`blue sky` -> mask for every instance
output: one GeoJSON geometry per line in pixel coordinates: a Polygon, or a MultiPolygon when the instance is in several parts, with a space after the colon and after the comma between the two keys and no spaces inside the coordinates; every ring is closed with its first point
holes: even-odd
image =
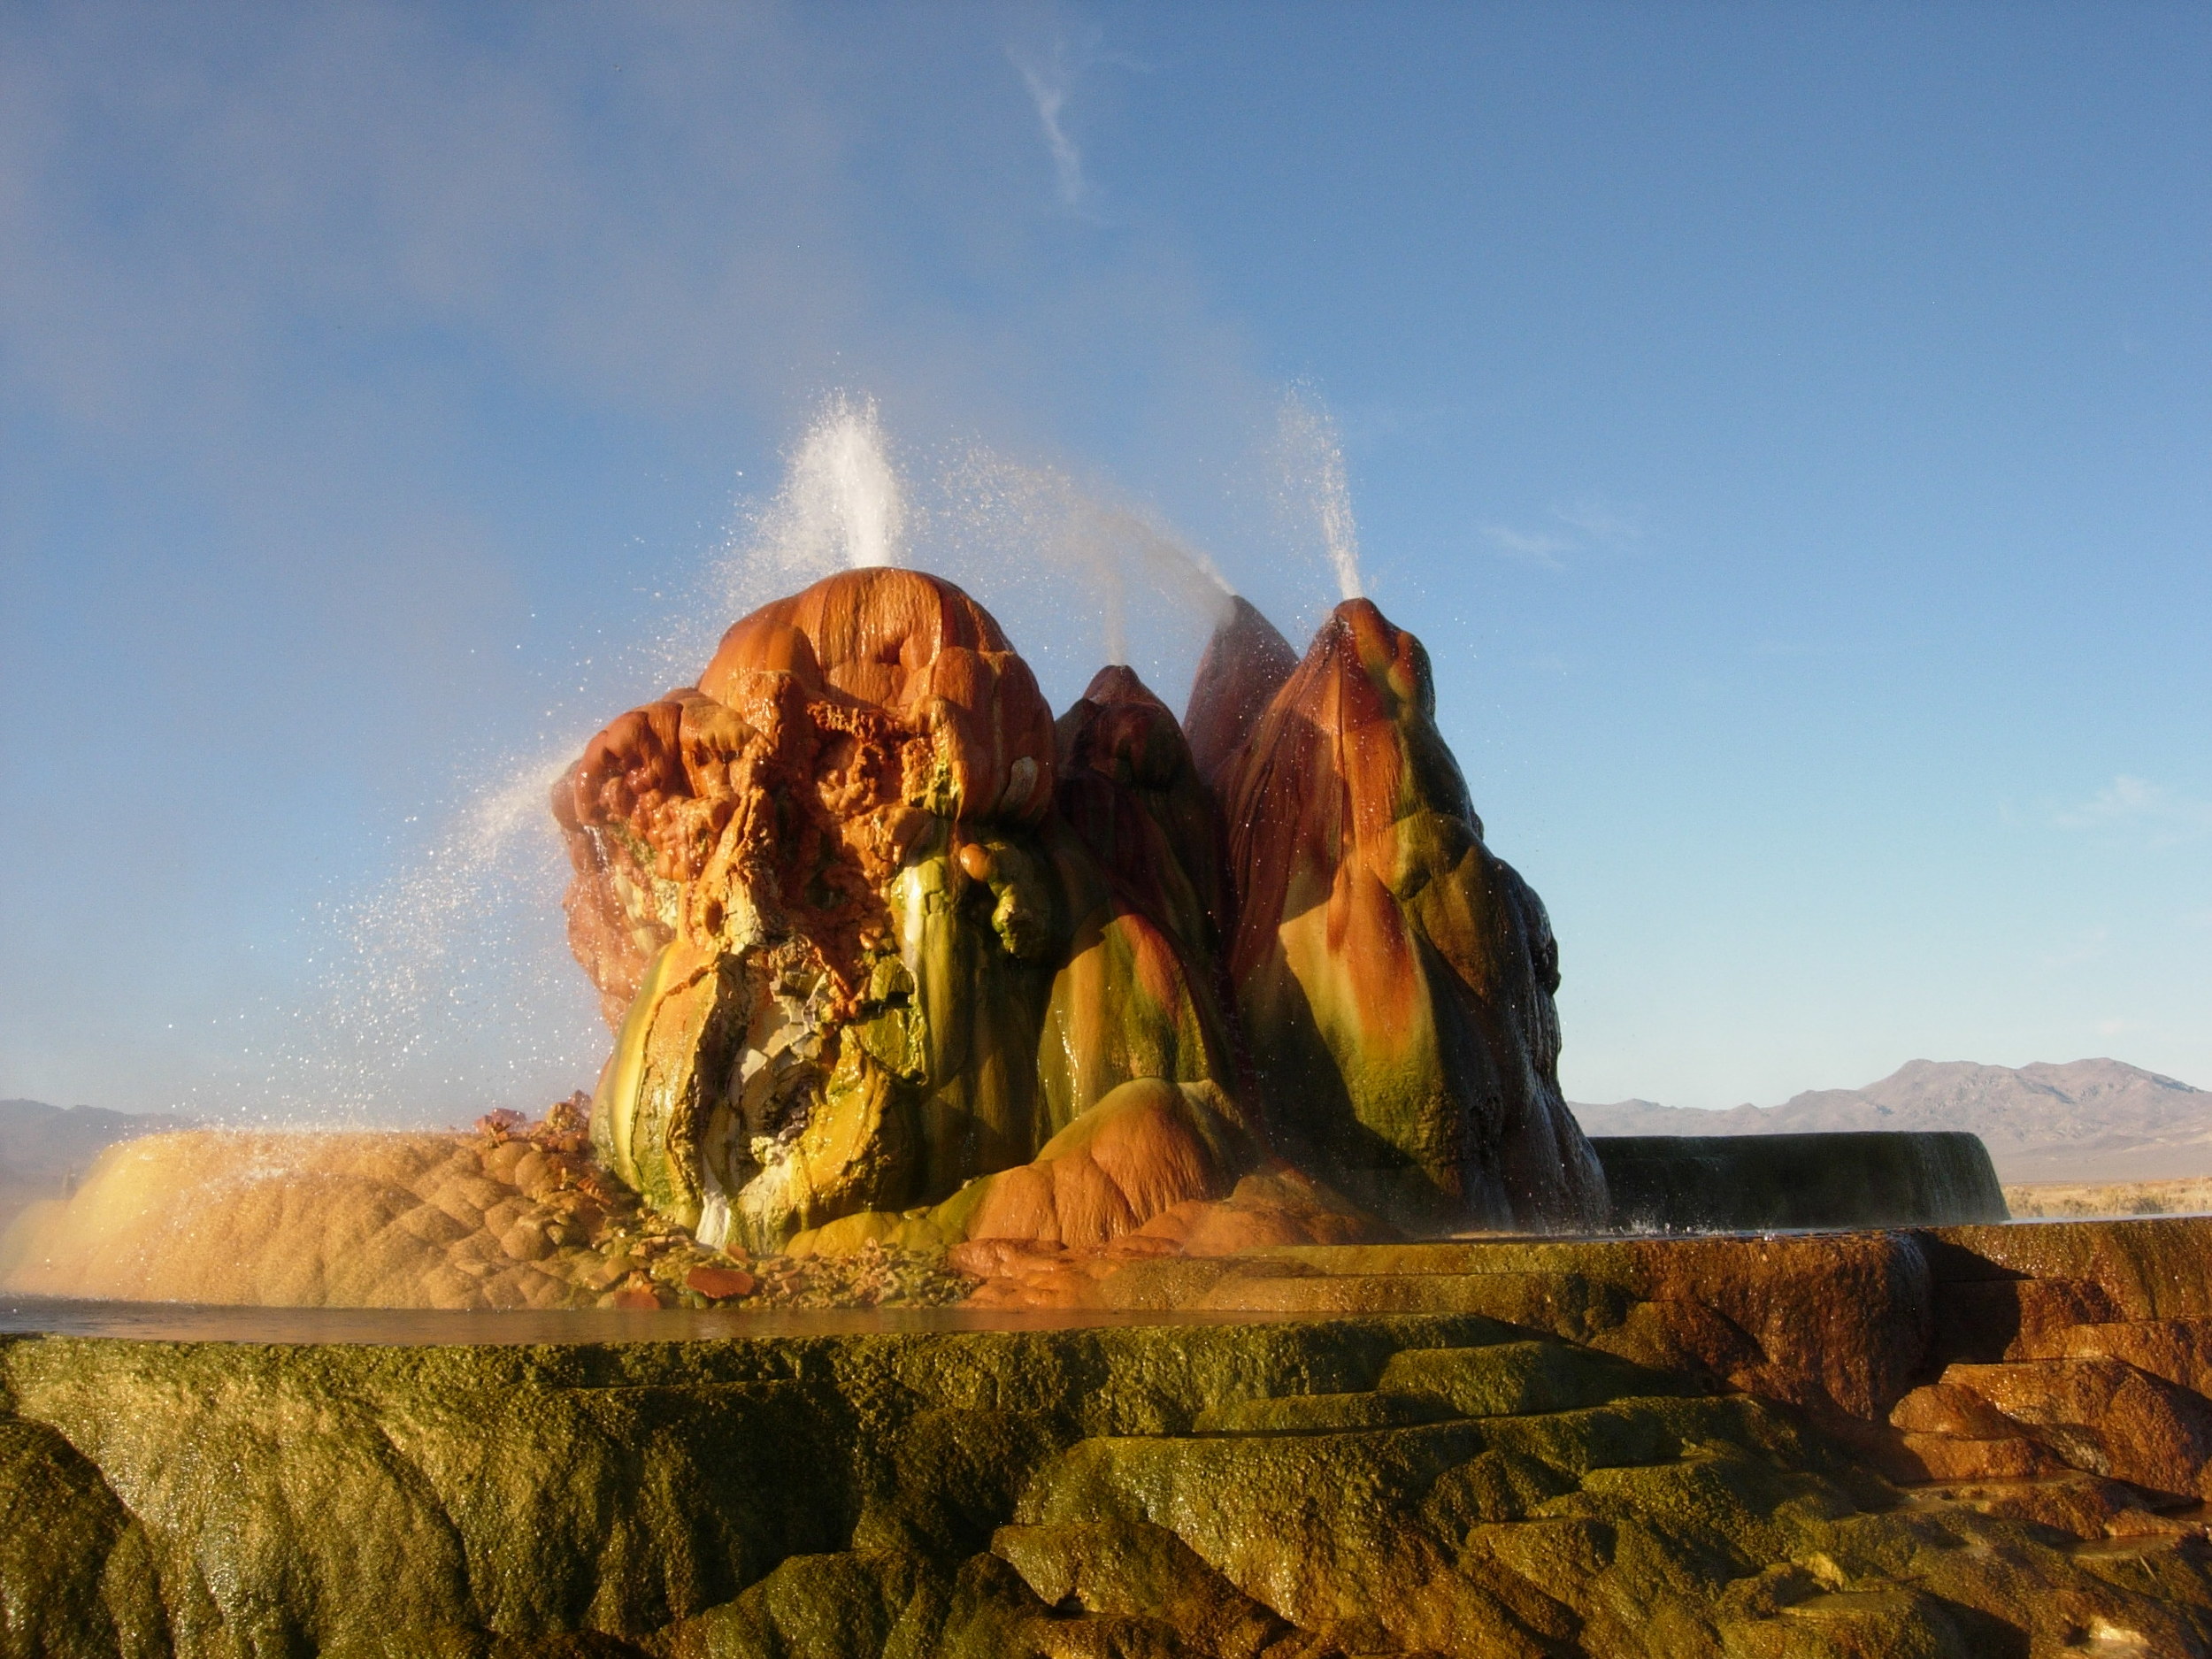
{"type": "MultiPolygon", "coordinates": [[[[244,1114],[327,1102],[441,1119],[588,1083],[598,1033],[560,943],[550,854],[527,803],[547,761],[667,680],[725,620],[789,449],[831,392],[872,396],[919,499],[983,448],[1171,524],[1296,635],[1333,596],[1275,434],[1291,394],[1338,423],[1371,594],[1431,648],[1441,713],[1496,847],[1545,895],[1563,941],[1568,1092],[1715,1106],[1870,1080],[1915,1056],[2015,1064],[2108,1054],[2212,1086],[2212,14],[2197,6],[122,7],[20,4],[0,15],[0,1095],[244,1114]]],[[[1064,702],[1098,656],[1098,595],[941,514],[915,544],[996,605],[1064,702]]],[[[1136,664],[1179,702],[1197,635],[1172,596],[1132,603],[1136,664]]]]}

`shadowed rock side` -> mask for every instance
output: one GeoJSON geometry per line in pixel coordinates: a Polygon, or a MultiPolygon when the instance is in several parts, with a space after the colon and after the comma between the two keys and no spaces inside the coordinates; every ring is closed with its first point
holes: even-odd
{"type": "MultiPolygon", "coordinates": [[[[1229,966],[1264,1114],[1286,1157],[1327,1173],[1355,1199],[1417,1229],[1601,1227],[1608,1218],[1604,1177],[1557,1087],[1556,949],[1541,902],[1511,868],[1487,851],[1461,773],[1436,726],[1426,652],[1366,600],[1341,603],[1220,773],[1238,918],[1229,966]]],[[[1194,724],[1211,730],[1229,718],[1194,705],[1194,724]]]]}
{"type": "Polygon", "coordinates": [[[1248,600],[1234,597],[1227,618],[1216,628],[1200,661],[1183,723],[1194,765],[1202,778],[1217,791],[1224,786],[1225,769],[1248,737],[1254,725],[1298,666],[1298,654],[1279,632],[1248,600]]]}
{"type": "Polygon", "coordinates": [[[1119,1082],[1136,1077],[1233,1084],[1217,964],[1225,920],[1222,841],[1213,801],[1198,778],[1175,718],[1126,666],[1103,669],[1056,726],[1056,812],[1045,834],[1074,922],[1066,969],[1055,980],[1043,1043],[1054,1059],[1043,1067],[1056,1131],[1119,1082]],[[1142,1003],[1141,1018],[1129,1018],[1132,999],[1142,1003]]]}
{"type": "Polygon", "coordinates": [[[1145,1078],[1188,1087],[1187,1110],[1237,1123],[1213,949],[1220,902],[1212,821],[1174,722],[1126,671],[1110,672],[1056,732],[1032,677],[986,611],[949,582],[888,568],[841,573],[743,619],[729,631],[699,684],[624,716],[596,737],[554,795],[577,874],[568,899],[572,941],[619,1031],[593,1105],[594,1141],[615,1172],[706,1242],[764,1249],[846,1216],[900,1212],[943,1201],[972,1178],[1023,1164],[1120,1085],[1145,1078]]]}

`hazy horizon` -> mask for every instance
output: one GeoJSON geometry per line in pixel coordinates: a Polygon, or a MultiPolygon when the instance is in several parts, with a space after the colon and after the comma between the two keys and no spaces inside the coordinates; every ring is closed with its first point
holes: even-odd
{"type": "MultiPolygon", "coordinates": [[[[1671,1110],[1706,1111],[1719,1115],[1750,1108],[1765,1110],[1786,1104],[1799,1094],[1828,1092],[1852,1092],[1881,1081],[1902,1068],[1893,1068],[1882,1077],[1851,1086],[1826,1085],[1810,1086],[1783,1099],[1764,1102],[1747,1100],[1722,1103],[1692,1104],[1655,1101],[1647,1095],[1631,1094],[1607,1101],[1570,1099],[1570,1104],[1578,1107],[1613,1107],[1640,1102],[1671,1110]]],[[[64,1110],[117,1110],[96,1102],[35,1100],[24,1095],[0,1099],[0,1104],[24,1104],[47,1106],[64,1110]]],[[[2055,1066],[2109,1061],[2124,1065],[2131,1064],[2110,1056],[2082,1056],[2071,1062],[2027,1062],[2024,1065],[2047,1064],[2055,1066]]],[[[2185,1079],[2170,1078],[2162,1073],[2151,1073],[2193,1088],[2200,1088],[2185,1079]]],[[[1983,1064],[1974,1061],[1939,1062],[1935,1064],[1983,1064]]],[[[151,1110],[134,1115],[165,1116],[165,1111],[151,1110]]],[[[2150,1068],[2132,1068],[2148,1072],[2150,1068]]]]}

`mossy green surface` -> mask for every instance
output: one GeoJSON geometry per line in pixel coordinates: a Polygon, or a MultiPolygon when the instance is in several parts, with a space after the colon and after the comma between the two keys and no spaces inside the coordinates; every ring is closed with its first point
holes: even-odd
{"type": "Polygon", "coordinates": [[[536,1347],[278,1346],[31,1337],[0,1347],[0,1655],[472,1659],[631,1654],[668,1659],[830,1659],[833,1655],[1468,1654],[1776,1656],[2055,1653],[2100,1630],[2135,1633],[2142,1653],[2193,1654],[2212,1643],[2212,1580],[2200,1547],[2162,1538],[2081,1545],[2047,1528],[1900,1497],[1791,1412],[1472,1316],[536,1347]]]}

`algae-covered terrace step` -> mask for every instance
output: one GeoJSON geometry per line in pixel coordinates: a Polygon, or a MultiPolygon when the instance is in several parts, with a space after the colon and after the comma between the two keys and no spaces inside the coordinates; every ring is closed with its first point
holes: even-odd
{"type": "Polygon", "coordinates": [[[1036,1659],[1079,1655],[1237,1659],[1445,1654],[1476,1659],[1755,1659],[2060,1655],[2100,1627],[2136,1633],[2142,1654],[2201,1655],[2212,1626],[2212,1571],[2200,1534],[2075,1548],[2106,1525],[2162,1524],[2100,1488],[2070,1505],[1906,1500],[1797,1410],[1473,1318],[1402,1317],[472,1346],[35,1338],[0,1344],[0,1608],[39,1606],[43,1625],[0,1626],[0,1654],[257,1659],[1036,1659]]]}
{"type": "Polygon", "coordinates": [[[1563,1411],[1599,1405],[1631,1395],[1671,1395],[1691,1391],[1682,1379],[1643,1368],[1609,1355],[1555,1341],[1526,1340],[1467,1348],[1404,1349],[1391,1356],[1379,1385],[1381,1393],[1434,1402],[1463,1417],[1509,1417],[1563,1411]]]}
{"type": "Polygon", "coordinates": [[[1401,1427],[1432,1421],[1455,1414],[1441,1402],[1395,1394],[1370,1392],[1313,1394],[1230,1402],[1201,1412],[1193,1425],[1197,1432],[1291,1434],[1401,1427]]]}
{"type": "Polygon", "coordinates": [[[1140,1521],[1002,1526],[992,1536],[992,1553],[1012,1565],[1040,1601],[1051,1609],[1143,1622],[1127,1644],[1139,1652],[1270,1655],[1271,1659],[1298,1659],[1325,1651],[1271,1611],[1235,1588],[1170,1530],[1140,1521]]]}
{"type": "Polygon", "coordinates": [[[1439,1423],[1455,1413],[1437,1401],[1419,1401],[1395,1394],[1295,1394],[1278,1401],[1230,1401],[1202,1411],[1191,1426],[1194,1433],[1340,1433],[1365,1429],[1407,1429],[1421,1423],[1439,1423]]]}

